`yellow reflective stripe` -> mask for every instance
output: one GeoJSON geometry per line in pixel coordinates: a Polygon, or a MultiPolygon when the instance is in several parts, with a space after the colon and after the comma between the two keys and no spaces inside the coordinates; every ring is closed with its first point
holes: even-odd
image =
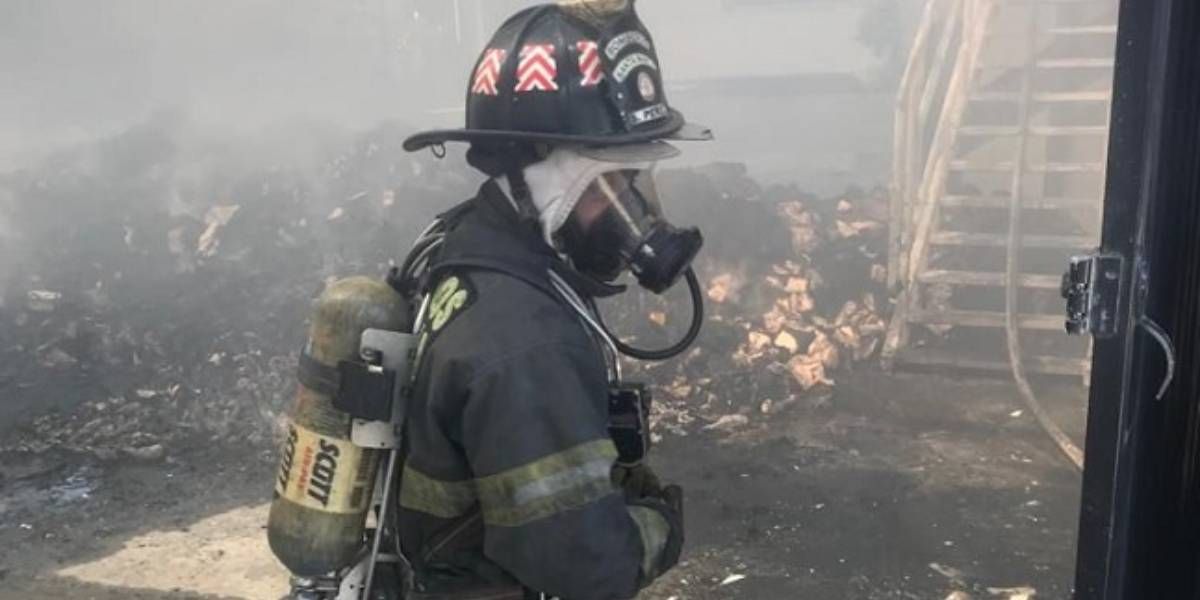
{"type": "Polygon", "coordinates": [[[402,477],[400,499],[401,507],[447,519],[461,516],[467,513],[476,502],[477,498],[472,481],[468,480],[452,482],[435,479],[406,464],[402,477]]]}
{"type": "Polygon", "coordinates": [[[586,443],[504,472],[475,480],[483,511],[484,521],[489,525],[515,527],[585,505],[615,492],[611,479],[612,466],[617,457],[617,451],[611,440],[605,439],[586,443]]]}
{"type": "Polygon", "coordinates": [[[657,569],[658,562],[669,540],[670,526],[666,519],[657,511],[651,508],[643,506],[628,506],[627,509],[638,528],[643,547],[642,572],[646,581],[652,580],[658,576],[657,569]]]}

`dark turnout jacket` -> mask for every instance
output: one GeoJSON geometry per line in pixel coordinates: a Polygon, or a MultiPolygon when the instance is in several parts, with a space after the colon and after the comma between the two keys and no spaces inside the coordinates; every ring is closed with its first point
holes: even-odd
{"type": "MultiPolygon", "coordinates": [[[[607,431],[608,382],[603,352],[578,316],[554,292],[546,271],[563,265],[532,228],[521,225],[507,197],[494,182],[488,182],[448,233],[434,268],[407,431],[407,456],[400,487],[402,545],[416,572],[418,597],[437,598],[523,598],[522,588],[570,600],[630,599],[647,582],[643,562],[661,541],[635,507],[629,507],[609,477],[617,453],[607,431]]],[[[585,298],[608,287],[567,271],[568,282],[585,298]]]]}

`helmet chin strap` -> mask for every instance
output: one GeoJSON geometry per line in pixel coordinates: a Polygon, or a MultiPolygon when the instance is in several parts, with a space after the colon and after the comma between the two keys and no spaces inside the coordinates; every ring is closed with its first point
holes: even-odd
{"type": "Polygon", "coordinates": [[[539,212],[533,201],[533,197],[522,168],[515,168],[509,170],[506,174],[510,195],[522,223],[530,223],[540,228],[539,212]]]}
{"type": "Polygon", "coordinates": [[[524,173],[525,168],[544,159],[532,145],[519,143],[508,143],[493,145],[472,145],[467,154],[467,160],[470,165],[502,183],[507,183],[506,191],[522,223],[530,222],[537,223],[539,212],[534,200],[524,173]]]}

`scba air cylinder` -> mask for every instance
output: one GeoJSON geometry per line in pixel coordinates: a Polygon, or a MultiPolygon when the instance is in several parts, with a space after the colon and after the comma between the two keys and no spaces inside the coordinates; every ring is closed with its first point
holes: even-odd
{"type": "Polygon", "coordinates": [[[411,320],[409,306],[401,296],[384,282],[359,276],[332,283],[317,301],[305,350],[297,396],[289,416],[268,524],[268,540],[273,553],[295,576],[321,577],[352,565],[363,547],[366,514],[371,502],[380,451],[357,447],[350,442],[352,417],[334,406],[337,370],[342,361],[359,361],[360,340],[364,330],[409,331],[411,320]]]}

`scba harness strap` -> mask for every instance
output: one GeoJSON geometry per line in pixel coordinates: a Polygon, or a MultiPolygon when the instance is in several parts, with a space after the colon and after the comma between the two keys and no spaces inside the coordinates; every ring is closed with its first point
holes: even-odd
{"type": "Polygon", "coordinates": [[[362,361],[340,361],[336,368],[326,365],[315,359],[305,350],[300,352],[297,368],[297,377],[301,385],[319,394],[330,397],[335,408],[356,418],[371,421],[391,421],[393,408],[392,403],[396,382],[395,371],[379,368],[362,361]]]}

